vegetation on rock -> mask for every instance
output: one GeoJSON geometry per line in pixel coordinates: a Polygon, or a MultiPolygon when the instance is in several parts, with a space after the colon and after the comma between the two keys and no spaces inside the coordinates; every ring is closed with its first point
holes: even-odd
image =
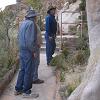
{"type": "Polygon", "coordinates": [[[14,64],[17,57],[17,45],[15,45],[16,43],[16,38],[10,35],[13,34],[13,28],[15,28],[14,19],[15,21],[15,15],[12,11],[8,11],[4,10],[5,11],[0,11],[0,71],[1,69],[0,74],[0,78],[1,80],[3,76],[11,69],[13,64],[14,64]]]}
{"type": "MultiPolygon", "coordinates": [[[[86,23],[87,17],[86,13],[85,12],[81,14],[83,15],[79,17],[79,21],[81,17],[83,21],[82,29],[83,27],[83,32],[78,31],[77,34],[79,37],[78,41],[77,42],[78,44],[75,51],[71,52],[73,51],[70,51],[70,49],[68,49],[66,44],[63,44],[63,48],[62,46],[63,49],[61,53],[52,59],[54,60],[51,61],[51,65],[54,66],[52,65],[56,66],[56,68],[60,69],[61,73],[62,73],[61,76],[61,80],[64,80],[62,81],[66,80],[66,73],[70,74],[69,75],[73,74],[76,71],[76,73],[78,73],[76,70],[78,70],[82,69],[80,68],[87,65],[88,59],[90,55],[89,42],[88,32],[88,28],[86,23]],[[78,67],[79,69],[76,68],[78,67]]],[[[73,82],[76,84],[71,83],[69,84],[67,90],[63,93],[67,94],[68,97],[75,89],[80,83],[81,82],[80,79],[76,79],[77,81],[78,82],[73,82]]],[[[80,6],[80,11],[85,11],[85,9],[86,5],[84,0],[82,0],[80,6]]],[[[76,33],[76,28],[72,27],[70,29],[71,31],[75,31],[76,33]]],[[[86,70],[85,69],[85,67],[84,68],[84,70],[80,70],[82,71],[86,70]]]]}
{"type": "Polygon", "coordinates": [[[39,0],[27,0],[28,5],[29,5],[35,9],[39,11],[41,10],[43,6],[41,2],[43,1],[39,0]]]}
{"type": "Polygon", "coordinates": [[[86,0],[81,0],[81,2],[79,6],[80,6],[80,10],[83,11],[87,10],[86,9],[86,0]]]}

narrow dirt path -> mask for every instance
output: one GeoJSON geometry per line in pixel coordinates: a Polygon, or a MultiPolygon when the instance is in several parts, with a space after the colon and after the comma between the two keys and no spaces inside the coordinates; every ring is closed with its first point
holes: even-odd
{"type": "MultiPolygon", "coordinates": [[[[28,99],[31,100],[55,100],[55,96],[57,88],[56,79],[55,74],[54,76],[53,71],[51,67],[47,67],[46,62],[45,54],[43,52],[41,55],[41,63],[39,69],[39,78],[45,80],[45,83],[40,85],[33,85],[32,91],[34,92],[34,91],[38,93],[39,93],[39,98],[35,99],[28,99]]],[[[24,98],[25,99],[23,99],[21,95],[19,96],[14,96],[14,87],[16,82],[17,76],[17,74],[16,74],[12,82],[11,83],[4,92],[0,99],[0,100],[28,100],[24,98]]]]}

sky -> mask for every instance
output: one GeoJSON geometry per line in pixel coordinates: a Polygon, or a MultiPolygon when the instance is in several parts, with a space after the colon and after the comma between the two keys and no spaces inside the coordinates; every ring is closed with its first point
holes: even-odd
{"type": "Polygon", "coordinates": [[[0,8],[4,9],[5,7],[5,6],[13,4],[17,3],[16,2],[16,0],[0,0],[0,8]]]}

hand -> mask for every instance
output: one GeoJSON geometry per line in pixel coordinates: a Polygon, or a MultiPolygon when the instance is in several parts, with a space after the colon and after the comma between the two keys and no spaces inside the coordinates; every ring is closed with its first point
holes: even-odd
{"type": "Polygon", "coordinates": [[[37,54],[33,52],[32,54],[33,58],[36,58],[37,56],[37,54]]]}
{"type": "Polygon", "coordinates": [[[41,44],[38,44],[38,47],[41,48],[41,44]]]}
{"type": "Polygon", "coordinates": [[[39,48],[41,48],[41,45],[39,45],[39,48]]]}
{"type": "Polygon", "coordinates": [[[53,38],[51,37],[49,37],[50,42],[53,38]]]}

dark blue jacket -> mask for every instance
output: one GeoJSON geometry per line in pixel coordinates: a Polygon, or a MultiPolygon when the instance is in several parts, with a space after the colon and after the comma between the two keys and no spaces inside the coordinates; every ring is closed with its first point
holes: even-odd
{"type": "Polygon", "coordinates": [[[46,27],[45,25],[46,29],[46,35],[52,37],[56,35],[57,29],[57,23],[55,19],[55,16],[49,14],[46,18],[46,27]]]}

